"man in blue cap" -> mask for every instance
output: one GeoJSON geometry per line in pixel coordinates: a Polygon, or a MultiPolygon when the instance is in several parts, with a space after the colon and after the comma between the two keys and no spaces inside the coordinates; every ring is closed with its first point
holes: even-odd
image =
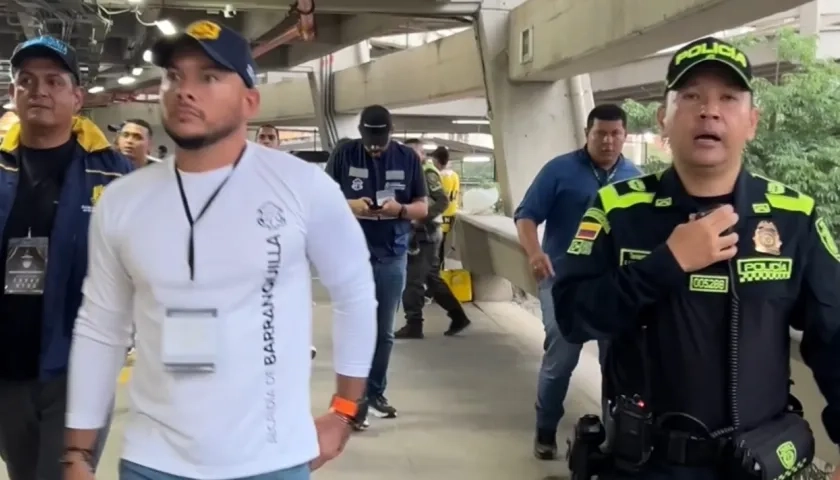
{"type": "Polygon", "coordinates": [[[120,478],[188,478],[301,480],[343,451],[357,416],[376,341],[374,281],[367,259],[363,233],[336,184],[319,168],[289,154],[248,141],[248,123],[260,110],[254,63],[248,40],[225,26],[206,19],[189,25],[182,33],[159,40],[152,48],[154,64],[164,69],[160,90],[162,125],[177,147],[172,157],[137,171],[104,194],[91,225],[92,252],[85,292],[74,333],[67,412],[66,480],[91,479],[90,450],[104,421],[115,386],[114,378],[135,324],[138,349],[131,386],[132,414],[125,428],[120,478]],[[329,292],[333,308],[336,389],[325,414],[313,419],[310,406],[311,316],[310,261],[329,292]],[[333,234],[342,238],[344,249],[335,249],[333,234]]]}
{"type": "MultiPolygon", "coordinates": [[[[4,288],[0,295],[0,452],[11,480],[60,479],[63,472],[57,459],[62,453],[69,349],[75,317],[82,299],[82,283],[86,273],[88,225],[91,213],[105,185],[131,170],[130,161],[114,151],[103,133],[89,120],[77,116],[83,101],[80,70],[74,49],[60,40],[50,37],[38,37],[17,45],[11,58],[12,82],[8,91],[20,121],[10,129],[0,145],[0,255],[5,261],[4,288]]],[[[99,445],[91,446],[91,458],[95,460],[107,434],[99,434],[99,445]]]]}

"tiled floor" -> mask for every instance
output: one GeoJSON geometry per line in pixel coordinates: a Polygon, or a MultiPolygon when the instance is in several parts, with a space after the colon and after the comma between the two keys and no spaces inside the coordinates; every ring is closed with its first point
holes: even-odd
{"type": "MultiPolygon", "coordinates": [[[[387,397],[401,412],[396,420],[374,419],[371,429],[354,437],[343,456],[314,475],[315,480],[377,480],[381,479],[432,480],[544,480],[566,478],[563,462],[539,462],[532,457],[531,448],[536,376],[541,353],[542,327],[538,320],[515,305],[498,303],[467,307],[475,325],[461,337],[449,338],[441,336],[447,322],[438,307],[429,307],[427,338],[422,341],[399,341],[394,349],[387,397]]],[[[562,438],[568,435],[572,421],[586,411],[595,411],[599,376],[596,350],[586,347],[573,381],[562,438]]],[[[316,306],[316,344],[319,348],[313,379],[313,410],[318,412],[328,401],[335,383],[331,368],[329,304],[316,306]]],[[[122,386],[119,396],[114,427],[98,477],[102,480],[115,478],[126,406],[125,390],[122,386]]]]}

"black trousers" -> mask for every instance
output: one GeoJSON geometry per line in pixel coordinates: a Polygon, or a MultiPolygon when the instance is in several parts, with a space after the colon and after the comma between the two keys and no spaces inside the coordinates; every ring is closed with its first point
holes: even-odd
{"type": "Polygon", "coordinates": [[[438,252],[438,257],[439,265],[438,270],[443,270],[445,262],[446,254],[446,241],[448,233],[442,233],[442,237],[439,245],[438,252]]]}
{"type": "MultiPolygon", "coordinates": [[[[65,469],[59,460],[64,451],[65,439],[65,420],[67,385],[67,377],[62,377],[43,382],[37,380],[27,381],[0,381],[0,458],[5,462],[8,475],[11,480],[61,480],[65,469]]],[[[99,432],[95,452],[97,460],[101,453],[108,435],[109,424],[99,432]]]]}
{"type": "Polygon", "coordinates": [[[408,256],[405,288],[403,292],[402,301],[407,323],[408,324],[422,325],[426,294],[442,307],[453,320],[465,318],[463,307],[440,276],[440,260],[438,256],[442,239],[439,233],[430,238],[417,244],[418,250],[408,256]]]}

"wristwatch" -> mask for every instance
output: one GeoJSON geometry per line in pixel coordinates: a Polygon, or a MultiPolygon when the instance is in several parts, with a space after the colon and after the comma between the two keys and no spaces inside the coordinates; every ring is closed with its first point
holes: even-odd
{"type": "Polygon", "coordinates": [[[349,400],[336,395],[335,394],[332,398],[329,411],[345,420],[349,423],[354,423],[357,421],[359,412],[359,403],[356,401],[349,400]]]}
{"type": "Polygon", "coordinates": [[[399,219],[404,219],[407,209],[405,205],[401,205],[401,207],[398,216],[399,219]]]}

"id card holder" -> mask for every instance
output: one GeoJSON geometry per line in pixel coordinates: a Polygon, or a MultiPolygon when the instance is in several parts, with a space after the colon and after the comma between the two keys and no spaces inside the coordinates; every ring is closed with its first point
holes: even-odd
{"type": "Polygon", "coordinates": [[[395,194],[394,190],[380,190],[376,192],[376,206],[382,207],[387,201],[395,199],[395,194]]]}
{"type": "Polygon", "coordinates": [[[4,293],[14,295],[42,295],[44,291],[48,254],[49,239],[45,237],[27,237],[23,238],[9,238],[5,270],[4,293]]]}
{"type": "Polygon", "coordinates": [[[178,372],[214,372],[217,358],[220,322],[217,309],[211,308],[167,308],[162,324],[161,359],[167,370],[178,372]]]}

